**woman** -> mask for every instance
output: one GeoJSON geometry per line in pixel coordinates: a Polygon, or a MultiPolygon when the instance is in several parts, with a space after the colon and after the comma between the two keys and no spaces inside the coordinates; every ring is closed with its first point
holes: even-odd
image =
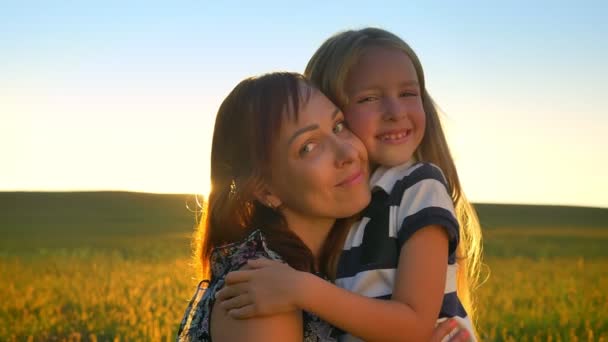
{"type": "Polygon", "coordinates": [[[208,199],[208,208],[199,228],[201,234],[200,253],[204,278],[211,278],[205,290],[202,282],[187,310],[178,333],[178,340],[229,341],[300,341],[333,341],[332,330],[328,325],[312,316],[298,311],[251,320],[234,320],[214,303],[214,294],[223,286],[223,278],[229,271],[241,268],[249,259],[261,256],[284,261],[296,269],[312,272],[324,277],[335,277],[335,261],[341,249],[341,244],[348,227],[347,218],[362,210],[370,201],[370,192],[367,184],[368,172],[367,154],[363,145],[345,126],[343,115],[328,99],[300,75],[291,73],[275,73],[244,80],[231,92],[221,105],[217,115],[212,146],[211,167],[212,190],[208,199]]]}

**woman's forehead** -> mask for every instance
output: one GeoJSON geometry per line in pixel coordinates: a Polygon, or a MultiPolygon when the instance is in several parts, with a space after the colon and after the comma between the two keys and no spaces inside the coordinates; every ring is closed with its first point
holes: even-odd
{"type": "Polygon", "coordinates": [[[296,91],[292,92],[284,102],[279,128],[285,124],[293,124],[299,122],[301,114],[306,108],[315,95],[316,89],[303,82],[299,82],[301,83],[296,91]]]}

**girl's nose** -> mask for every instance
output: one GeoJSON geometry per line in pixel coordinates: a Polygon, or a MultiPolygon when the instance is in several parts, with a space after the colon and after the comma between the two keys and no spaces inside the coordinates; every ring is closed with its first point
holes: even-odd
{"type": "Polygon", "coordinates": [[[388,97],[384,99],[384,110],[382,118],[387,121],[398,121],[401,119],[406,117],[407,113],[407,108],[405,104],[403,104],[400,98],[388,97]]]}

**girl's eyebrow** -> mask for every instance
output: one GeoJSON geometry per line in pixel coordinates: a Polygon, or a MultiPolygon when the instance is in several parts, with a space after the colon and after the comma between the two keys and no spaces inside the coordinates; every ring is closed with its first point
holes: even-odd
{"type": "MultiPolygon", "coordinates": [[[[366,85],[365,87],[355,88],[353,92],[356,93],[358,92],[371,90],[375,89],[379,89],[383,88],[383,86],[378,84],[372,84],[370,85],[366,85]]],[[[409,81],[405,81],[398,84],[399,87],[414,86],[419,86],[419,82],[416,80],[407,80],[409,81]]]]}
{"type": "Polygon", "coordinates": [[[399,85],[402,86],[419,86],[419,84],[417,80],[410,80],[408,81],[403,82],[399,85]]]}
{"type": "MultiPolygon", "coordinates": [[[[297,137],[298,136],[308,131],[310,131],[315,130],[319,128],[319,124],[311,124],[311,125],[298,129],[290,138],[288,141],[288,145],[290,145],[297,137]]],[[[336,107],[335,107],[332,113],[332,120],[340,113],[340,109],[336,107]]]]}

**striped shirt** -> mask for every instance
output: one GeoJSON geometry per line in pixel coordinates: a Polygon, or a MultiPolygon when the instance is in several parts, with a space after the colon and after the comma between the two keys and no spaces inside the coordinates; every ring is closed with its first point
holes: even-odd
{"type": "MultiPolygon", "coordinates": [[[[372,192],[372,200],[362,214],[362,218],[352,226],[346,239],[343,251],[339,259],[336,284],[350,291],[369,297],[380,299],[391,299],[400,251],[405,242],[417,231],[429,225],[438,225],[444,227],[449,237],[449,255],[444,297],[438,319],[438,323],[450,317],[455,317],[473,333],[472,325],[456,293],[456,250],[459,240],[459,225],[455,216],[453,204],[444,175],[438,167],[429,163],[416,163],[412,161],[391,168],[379,167],[373,174],[370,181],[372,192]]],[[[339,341],[361,341],[354,336],[344,334],[339,341]]],[[[377,324],[371,320],[369,324],[377,324]]]]}

